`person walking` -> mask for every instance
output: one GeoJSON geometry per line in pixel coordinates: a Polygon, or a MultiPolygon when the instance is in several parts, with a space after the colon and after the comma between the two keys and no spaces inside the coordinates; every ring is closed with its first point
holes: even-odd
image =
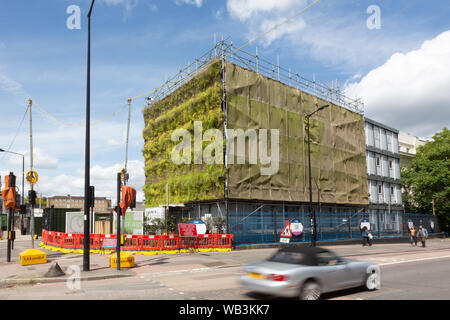
{"type": "Polygon", "coordinates": [[[411,246],[417,246],[417,232],[418,232],[417,228],[413,225],[410,230],[410,234],[409,232],[411,246]]]}
{"type": "Polygon", "coordinates": [[[422,244],[422,247],[425,248],[426,244],[426,240],[428,237],[428,230],[421,225],[419,227],[418,235],[422,244]]]}
{"type": "Polygon", "coordinates": [[[364,226],[361,231],[362,233],[362,245],[365,246],[366,244],[367,243],[370,247],[372,244],[370,240],[371,238],[371,234],[370,232],[366,226],[364,226]]]}

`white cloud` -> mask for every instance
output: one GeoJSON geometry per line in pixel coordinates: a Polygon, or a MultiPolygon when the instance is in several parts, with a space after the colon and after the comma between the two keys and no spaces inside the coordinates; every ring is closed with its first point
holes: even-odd
{"type": "Polygon", "coordinates": [[[431,40],[425,41],[419,49],[404,54],[396,53],[383,65],[369,72],[361,81],[349,84],[346,89],[346,94],[351,97],[360,96],[365,100],[365,113],[369,117],[403,131],[426,138],[445,127],[450,125],[450,91],[448,87],[450,80],[450,31],[446,31],[431,40]]]}
{"type": "MultiPolygon", "coordinates": [[[[41,150],[40,148],[33,148],[33,169],[48,169],[53,170],[58,168],[59,159],[55,157],[49,153],[45,150],[41,150]]],[[[22,157],[18,155],[11,155],[7,163],[12,166],[21,167],[22,165],[22,157]]],[[[27,169],[30,164],[30,151],[19,151],[18,153],[24,154],[25,166],[27,169]]]]}
{"type": "MultiPolygon", "coordinates": [[[[418,39],[423,39],[423,32],[411,30],[403,30],[406,22],[399,19],[384,16],[382,31],[370,31],[366,25],[367,16],[365,8],[348,10],[338,2],[327,2],[321,1],[258,40],[259,43],[266,47],[278,39],[277,50],[287,49],[302,62],[305,57],[311,58],[321,63],[330,65],[345,72],[366,72],[368,67],[372,67],[385,61],[394,52],[412,50],[418,43],[418,39]],[[389,29],[383,26],[390,25],[389,29]]],[[[231,18],[238,20],[242,23],[245,37],[250,40],[266,32],[281,22],[304,9],[314,1],[310,0],[227,0],[227,10],[231,18]]]]}
{"type": "Polygon", "coordinates": [[[196,5],[197,7],[201,7],[203,4],[205,0],[175,0],[175,3],[178,5],[186,4],[191,5],[196,5]]]}
{"type": "MultiPolygon", "coordinates": [[[[84,170],[78,170],[72,174],[61,174],[54,176],[43,175],[39,176],[39,180],[35,187],[38,193],[42,193],[44,196],[65,195],[69,194],[79,196],[84,196],[84,170]]],[[[117,174],[122,168],[124,164],[115,164],[108,167],[103,167],[95,164],[90,170],[90,184],[95,186],[95,195],[98,197],[106,197],[113,200],[113,204],[116,200],[117,190],[117,174]]],[[[128,184],[136,189],[137,193],[137,201],[143,201],[144,195],[142,189],[145,183],[144,164],[141,160],[130,160],[128,163],[128,170],[130,178],[128,184]]],[[[17,184],[21,186],[21,173],[16,172],[17,184]]],[[[10,172],[2,171],[0,174],[3,176],[10,172]]],[[[29,188],[26,182],[25,193],[29,188]]]]}
{"type": "Polygon", "coordinates": [[[303,6],[308,2],[305,0],[267,0],[263,1],[257,0],[227,0],[227,9],[233,18],[237,18],[242,21],[246,21],[253,17],[262,13],[268,13],[273,14],[280,13],[284,13],[293,9],[296,8],[300,9],[303,4],[303,6]]]}

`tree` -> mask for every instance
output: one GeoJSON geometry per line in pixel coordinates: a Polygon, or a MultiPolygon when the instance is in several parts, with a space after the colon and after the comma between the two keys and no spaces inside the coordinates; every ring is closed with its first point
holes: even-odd
{"type": "Polygon", "coordinates": [[[152,235],[161,234],[165,227],[165,224],[163,220],[159,218],[154,218],[156,219],[151,220],[149,224],[145,224],[145,234],[150,234],[152,235]]]}
{"type": "Polygon", "coordinates": [[[216,228],[218,233],[221,234],[225,232],[226,226],[226,219],[224,217],[220,216],[216,216],[214,220],[214,224],[216,228]]]}
{"type": "Polygon", "coordinates": [[[405,210],[407,211],[432,213],[434,204],[435,212],[439,219],[440,226],[442,230],[449,231],[450,227],[450,130],[445,128],[440,132],[436,133],[433,137],[433,140],[418,148],[416,156],[407,167],[403,168],[401,174],[403,185],[405,189],[405,210]]]}

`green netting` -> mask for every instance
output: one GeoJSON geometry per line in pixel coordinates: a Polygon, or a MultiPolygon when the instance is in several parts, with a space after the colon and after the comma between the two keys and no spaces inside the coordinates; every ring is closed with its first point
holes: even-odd
{"type": "MultiPolygon", "coordinates": [[[[269,78],[227,62],[226,67],[227,117],[229,129],[279,129],[279,164],[277,173],[268,176],[262,175],[260,169],[267,166],[260,163],[240,165],[232,164],[228,166],[229,198],[286,201],[309,201],[306,123],[305,115],[315,111],[318,107],[330,103],[269,78]]],[[[331,104],[330,107],[313,116],[310,120],[312,183],[313,198],[314,202],[346,204],[368,204],[367,178],[365,164],[364,120],[362,116],[341,107],[331,104]]],[[[269,151],[272,142],[269,135],[269,151]]]]}

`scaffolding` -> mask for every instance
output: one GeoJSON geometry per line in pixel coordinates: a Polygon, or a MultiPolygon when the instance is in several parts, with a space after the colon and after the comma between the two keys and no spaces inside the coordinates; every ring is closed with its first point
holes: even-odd
{"type": "Polygon", "coordinates": [[[257,47],[255,54],[251,54],[239,48],[235,48],[229,38],[215,43],[214,47],[201,56],[196,58],[195,61],[180,69],[177,74],[171,77],[160,87],[156,89],[147,98],[148,107],[164,98],[204,70],[213,62],[218,59],[225,60],[290,86],[334,104],[363,115],[364,113],[364,104],[361,99],[352,99],[346,96],[340,88],[338,84],[333,84],[328,87],[315,79],[311,80],[307,79],[298,72],[294,72],[281,66],[278,58],[276,64],[259,57],[257,47]]]}

